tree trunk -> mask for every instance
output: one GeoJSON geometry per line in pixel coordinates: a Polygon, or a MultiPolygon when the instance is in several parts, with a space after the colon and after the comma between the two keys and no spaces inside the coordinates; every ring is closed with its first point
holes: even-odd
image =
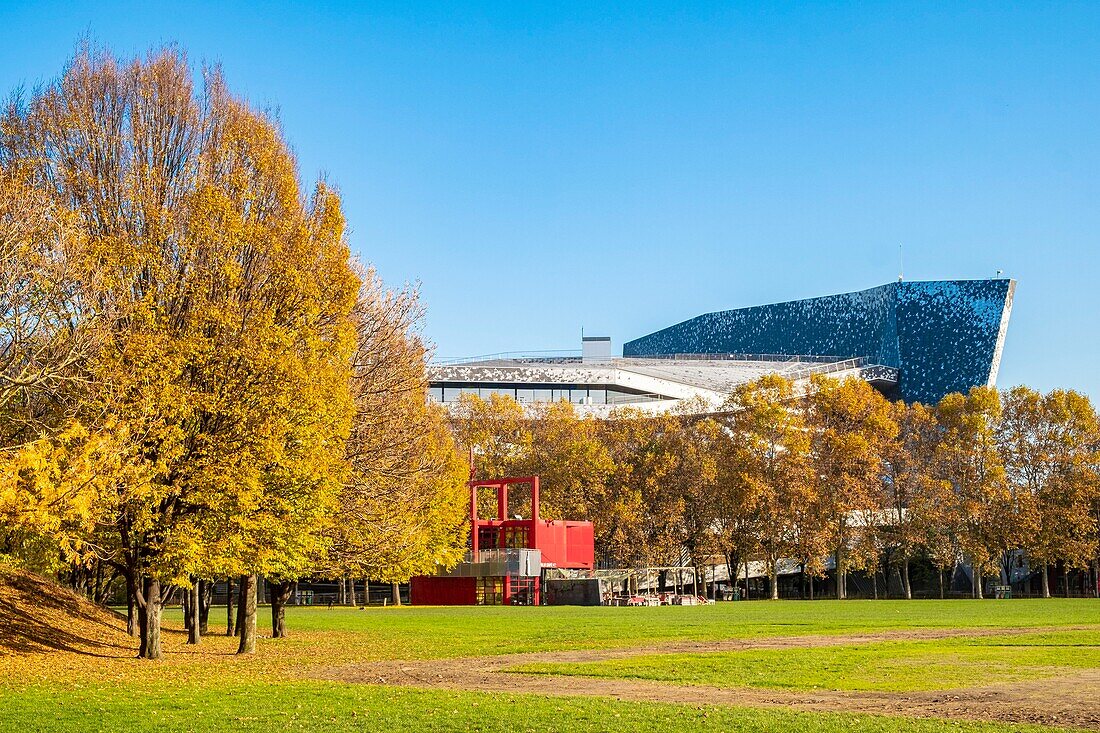
{"type": "Polygon", "coordinates": [[[1062,570],[1063,580],[1064,597],[1069,598],[1070,596],[1069,578],[1068,571],[1068,565],[1064,561],[1062,570]]]}
{"type": "Polygon", "coordinates": [[[777,561],[769,561],[768,567],[770,591],[770,598],[773,600],[779,600],[777,568],[777,561]]]}
{"type": "Polygon", "coordinates": [[[239,624],[240,643],[237,654],[254,654],[256,649],[256,613],[257,591],[257,575],[247,575],[241,577],[242,602],[240,606],[243,611],[243,617],[239,624]]]}
{"type": "Polygon", "coordinates": [[[937,567],[939,583],[940,598],[942,601],[945,597],[944,578],[944,572],[942,567],[937,567]]]}
{"type": "Polygon", "coordinates": [[[814,600],[815,594],[815,576],[811,575],[808,580],[809,600],[814,600]]]}
{"type": "Polygon", "coordinates": [[[139,614],[141,621],[142,641],[139,656],[143,658],[155,660],[161,657],[161,642],[160,638],[161,624],[161,604],[160,585],[157,579],[145,578],[143,582],[144,588],[143,597],[144,595],[143,613],[139,614]]]}
{"type": "Polygon", "coordinates": [[[246,576],[241,576],[238,580],[238,594],[236,616],[236,624],[235,635],[239,637],[241,635],[245,619],[246,593],[247,593],[246,584],[244,581],[246,576]]]}
{"type": "Polygon", "coordinates": [[[187,592],[188,602],[187,607],[189,623],[188,624],[188,637],[187,644],[199,644],[201,640],[200,629],[200,612],[201,596],[198,578],[192,578],[191,586],[187,592]]]}
{"type": "Polygon", "coordinates": [[[135,586],[136,580],[131,573],[127,572],[126,577],[127,605],[127,633],[132,637],[140,637],[137,615],[137,595],[135,586]]]}
{"type": "Polygon", "coordinates": [[[138,599],[137,608],[137,613],[139,641],[139,645],[138,658],[145,658],[147,649],[148,639],[148,614],[146,605],[143,597],[138,599]]]}
{"type": "Polygon", "coordinates": [[[984,593],[982,585],[982,573],[976,564],[972,568],[973,592],[974,598],[979,599],[984,599],[984,593]]]}
{"type": "Polygon", "coordinates": [[[226,617],[227,623],[226,632],[226,636],[236,636],[236,617],[234,611],[234,597],[233,580],[231,576],[226,580],[226,594],[227,598],[226,603],[226,617]]]}
{"type": "Polygon", "coordinates": [[[902,565],[902,581],[904,593],[906,600],[912,600],[912,592],[910,578],[910,561],[907,555],[903,560],[902,565]]]}
{"type": "Polygon", "coordinates": [[[741,566],[740,556],[733,554],[726,555],[727,569],[727,577],[732,599],[732,594],[738,587],[739,577],[741,566]]]}
{"type": "Polygon", "coordinates": [[[398,582],[393,582],[391,591],[392,599],[391,601],[393,606],[401,606],[402,602],[401,599],[400,586],[398,582]]]}
{"type": "Polygon", "coordinates": [[[291,595],[292,583],[288,581],[281,581],[277,583],[269,581],[270,587],[269,592],[271,601],[272,623],[272,638],[282,638],[286,637],[285,607],[291,595]]]}
{"type": "Polygon", "coordinates": [[[877,570],[872,569],[872,576],[873,596],[874,600],[878,600],[877,570]]]}
{"type": "Polygon", "coordinates": [[[213,581],[199,580],[199,626],[201,635],[207,635],[209,632],[209,614],[212,602],[212,595],[213,581]]]}
{"type": "Polygon", "coordinates": [[[1044,561],[1041,572],[1042,598],[1051,598],[1050,588],[1049,567],[1044,561]]]}
{"type": "Polygon", "coordinates": [[[1008,550],[1002,551],[999,572],[1003,574],[1004,578],[1003,584],[1011,586],[1012,555],[1008,550]]]}
{"type": "Polygon", "coordinates": [[[192,616],[190,610],[190,600],[191,598],[189,590],[188,592],[184,594],[180,601],[181,605],[182,619],[186,630],[190,632],[192,616]]]}
{"type": "Polygon", "coordinates": [[[834,554],[835,564],[836,586],[836,600],[842,600],[846,598],[846,574],[843,567],[843,553],[841,549],[837,549],[834,554]]]}

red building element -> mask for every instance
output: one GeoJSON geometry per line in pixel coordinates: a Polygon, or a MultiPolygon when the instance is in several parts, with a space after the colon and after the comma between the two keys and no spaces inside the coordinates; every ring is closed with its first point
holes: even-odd
{"type": "Polygon", "coordinates": [[[539,477],[529,476],[470,482],[470,551],[465,560],[453,569],[434,576],[418,576],[411,579],[410,600],[413,605],[538,605],[541,600],[541,577],[543,568],[594,569],[594,539],[592,522],[581,521],[542,520],[539,515],[539,477]],[[530,518],[509,517],[509,488],[530,486],[530,518]],[[478,517],[478,491],[487,487],[496,491],[496,516],[487,520],[478,517]]]}

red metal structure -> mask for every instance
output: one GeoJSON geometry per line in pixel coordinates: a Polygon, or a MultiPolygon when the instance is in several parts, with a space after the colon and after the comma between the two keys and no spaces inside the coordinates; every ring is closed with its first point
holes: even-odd
{"type": "Polygon", "coordinates": [[[470,551],[465,561],[453,569],[434,576],[417,576],[411,580],[410,600],[413,605],[538,605],[541,601],[541,575],[544,568],[592,569],[594,565],[593,524],[585,521],[543,520],[539,515],[539,477],[527,476],[468,482],[470,493],[470,551]],[[523,486],[530,486],[530,518],[509,517],[509,490],[523,486]],[[486,488],[496,490],[496,516],[485,520],[478,516],[478,491],[486,488]]]}

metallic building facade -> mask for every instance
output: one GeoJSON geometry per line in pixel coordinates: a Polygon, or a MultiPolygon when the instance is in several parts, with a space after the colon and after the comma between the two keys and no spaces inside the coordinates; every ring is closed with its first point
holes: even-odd
{"type": "Polygon", "coordinates": [[[900,370],[896,397],[932,404],[948,393],[995,383],[1013,299],[1015,281],[1007,279],[940,281],[904,281],[856,292],[705,314],[623,344],[623,357],[649,357],[682,354],[764,354],[858,358],[900,370]]]}

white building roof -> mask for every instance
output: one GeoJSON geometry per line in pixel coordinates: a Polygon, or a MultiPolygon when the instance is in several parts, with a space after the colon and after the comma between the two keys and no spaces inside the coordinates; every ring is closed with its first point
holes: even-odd
{"type": "Polygon", "coordinates": [[[782,374],[798,383],[807,380],[812,374],[825,372],[840,377],[855,376],[880,383],[896,383],[898,370],[865,363],[862,359],[828,360],[799,357],[758,357],[701,355],[697,358],[683,355],[677,358],[609,358],[596,362],[570,358],[493,358],[428,366],[428,378],[433,387],[484,385],[486,392],[498,387],[523,389],[581,386],[614,390],[620,397],[615,404],[577,404],[578,410],[584,413],[605,414],[616,407],[631,406],[654,412],[665,411],[683,400],[700,399],[713,409],[721,405],[735,388],[769,374],[782,374]]]}

